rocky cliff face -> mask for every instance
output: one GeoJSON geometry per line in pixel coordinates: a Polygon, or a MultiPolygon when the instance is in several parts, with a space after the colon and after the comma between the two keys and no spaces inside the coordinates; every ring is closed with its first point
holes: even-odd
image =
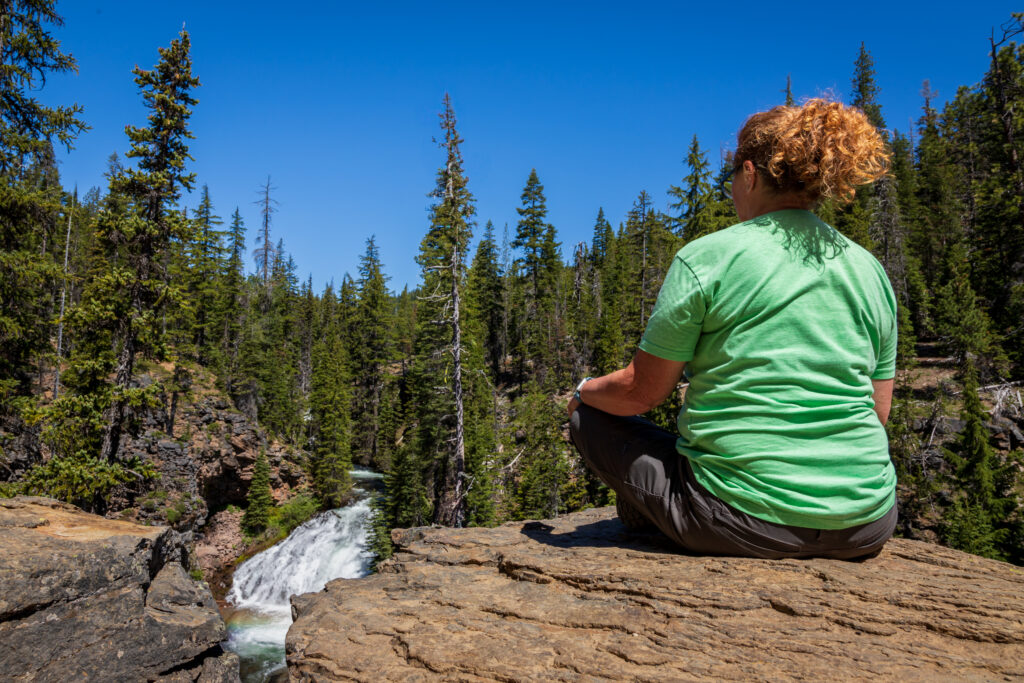
{"type": "Polygon", "coordinates": [[[154,465],[160,476],[150,492],[135,499],[111,500],[112,509],[134,508],[137,519],[172,525],[179,530],[197,530],[205,524],[211,511],[229,504],[244,504],[259,449],[265,449],[271,468],[271,485],[278,499],[286,498],[291,489],[306,483],[306,477],[299,463],[300,455],[268,439],[264,431],[218,396],[208,395],[187,404],[177,411],[172,434],[166,433],[166,414],[155,410],[142,422],[145,426],[138,436],[126,438],[123,447],[124,457],[137,457],[154,465]]]}
{"type": "Polygon", "coordinates": [[[0,500],[0,673],[3,680],[62,681],[202,681],[207,683],[238,681],[238,656],[220,650],[226,630],[207,587],[192,580],[186,570],[187,552],[179,534],[165,527],[147,527],[88,514],[72,506],[48,499],[24,497],[0,500]]]}
{"type": "MultiPolygon", "coordinates": [[[[233,408],[229,400],[216,390],[212,376],[205,372],[198,372],[187,397],[165,397],[163,405],[129,413],[128,428],[122,438],[119,456],[123,459],[138,458],[153,465],[158,475],[157,480],[116,487],[106,505],[107,516],[170,526],[180,531],[200,531],[212,514],[230,504],[244,505],[256,458],[260,450],[265,450],[271,469],[271,487],[277,500],[290,497],[292,490],[309,484],[302,466],[305,455],[270,438],[254,419],[233,408]]],[[[52,456],[49,449],[41,440],[39,425],[29,426],[14,416],[0,416],[0,482],[16,482],[34,465],[52,456]]],[[[154,377],[144,372],[134,382],[141,387],[151,385],[154,377]]],[[[157,368],[163,374],[169,371],[165,368],[157,368]]]]}
{"type": "Polygon", "coordinates": [[[915,541],[892,540],[876,558],[855,562],[814,559],[777,561],[690,556],[678,552],[657,535],[630,535],[608,508],[568,515],[555,521],[515,523],[492,529],[426,528],[394,531],[398,552],[371,578],[331,581],[323,592],[293,597],[294,622],[287,637],[288,665],[293,680],[693,680],[1008,680],[1024,677],[1024,571],[1014,566],[915,541]]]}

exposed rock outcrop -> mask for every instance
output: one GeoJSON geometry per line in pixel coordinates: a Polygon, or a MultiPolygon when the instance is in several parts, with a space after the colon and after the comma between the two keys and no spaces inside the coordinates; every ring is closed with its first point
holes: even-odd
{"type": "Polygon", "coordinates": [[[1009,680],[1024,677],[1024,573],[1020,568],[926,543],[898,539],[890,541],[878,556],[858,563],[829,560],[762,560],[681,555],[658,535],[630,535],[615,517],[612,507],[572,514],[553,521],[515,523],[492,529],[425,528],[394,531],[397,553],[370,578],[332,581],[323,592],[292,597],[294,621],[286,639],[289,670],[293,680],[743,680],[1009,680]]]}
{"type": "Polygon", "coordinates": [[[186,570],[187,551],[180,535],[167,527],[147,527],[88,514],[70,505],[43,498],[0,499],[0,675],[4,680],[63,681],[186,681],[223,682],[238,680],[238,656],[220,650],[226,629],[207,586],[193,581],[186,570]]]}
{"type": "MultiPolygon", "coordinates": [[[[271,486],[276,499],[283,500],[295,488],[308,483],[299,461],[302,456],[271,440],[255,422],[233,409],[225,399],[214,395],[199,398],[182,406],[176,413],[173,436],[165,433],[167,418],[162,410],[154,410],[142,419],[143,428],[138,436],[125,435],[122,451],[124,457],[136,457],[153,464],[161,477],[152,490],[135,501],[137,519],[169,524],[180,530],[200,530],[206,522],[211,510],[218,510],[229,504],[244,504],[257,455],[261,449],[266,451],[271,470],[271,486]]],[[[132,507],[132,500],[112,500],[112,509],[132,507]]]]}
{"type": "Polygon", "coordinates": [[[195,558],[215,597],[221,599],[230,588],[231,576],[237,559],[246,547],[241,525],[244,514],[241,510],[225,509],[211,516],[195,546],[195,558]]]}

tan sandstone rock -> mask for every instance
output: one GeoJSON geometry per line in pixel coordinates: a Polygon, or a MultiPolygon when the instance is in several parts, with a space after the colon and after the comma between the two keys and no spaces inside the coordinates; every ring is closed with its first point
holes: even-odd
{"type": "Polygon", "coordinates": [[[287,659],[292,680],[540,680],[563,681],[624,680],[1015,680],[1024,678],[1024,573],[1020,568],[922,542],[892,540],[876,558],[855,562],[827,560],[765,560],[692,556],[678,552],[660,536],[629,534],[608,507],[541,522],[512,523],[492,530],[425,528],[394,532],[397,554],[370,578],[332,581],[323,592],[292,597],[294,623],[287,635],[287,659]]]}
{"type": "Polygon", "coordinates": [[[0,500],[0,681],[200,681],[206,683],[238,681],[238,656],[220,650],[226,629],[207,586],[191,580],[184,566],[188,553],[178,533],[165,527],[150,527],[99,517],[52,499],[23,497],[0,500]]]}

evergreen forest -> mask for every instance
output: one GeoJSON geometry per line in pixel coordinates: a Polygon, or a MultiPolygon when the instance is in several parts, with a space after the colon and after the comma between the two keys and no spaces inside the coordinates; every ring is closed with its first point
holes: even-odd
{"type": "MultiPolygon", "coordinates": [[[[417,288],[392,289],[373,234],[367,235],[358,270],[315,292],[311,280],[302,281],[274,223],[275,199],[269,177],[260,189],[261,221],[246,226],[237,207],[214,203],[215,192],[189,170],[190,121],[200,89],[185,30],[158,51],[154,67],[132,72],[148,117],[127,123],[128,152],[106,160],[106,186],[79,193],[62,185],[54,155],[88,128],[87,114],[76,105],[45,107],[32,95],[49,75],[77,68],[51,32],[62,23],[52,0],[15,0],[5,11],[0,36],[0,493],[49,495],[107,515],[136,504],[156,487],[154,464],[123,444],[146,427],[150,412],[172,413],[206,379],[239,411],[295,452],[310,483],[307,495],[326,509],[349,501],[352,465],[374,468],[386,477],[373,522],[376,552],[388,556],[391,528],[431,524],[469,526],[541,518],[614,502],[614,494],[586,470],[568,439],[564,406],[577,380],[621,368],[632,358],[672,257],[685,243],[737,222],[725,191],[732,158],[713,158],[694,135],[677,186],[638,189],[626,220],[614,226],[596,205],[590,242],[564,246],[548,216],[544,182],[535,170],[524,173],[517,223],[497,226],[478,214],[455,111],[447,94],[439,103],[436,176],[422,181],[431,194],[417,259],[422,275],[417,288]],[[15,468],[15,455],[29,441],[39,456],[15,468]]],[[[881,131],[892,153],[891,173],[844,206],[826,203],[818,210],[823,219],[878,256],[899,300],[899,369],[889,430],[891,454],[899,475],[900,534],[932,540],[989,557],[1024,563],[1024,50],[1024,14],[1016,14],[977,49],[987,51],[989,68],[940,107],[927,82],[922,85],[920,117],[909,131],[888,127],[869,48],[852,55],[851,99],[881,131]]],[[[275,503],[268,490],[266,459],[256,462],[246,524],[261,529],[275,503]]],[[[685,390],[647,416],[671,430],[685,390]]]]}

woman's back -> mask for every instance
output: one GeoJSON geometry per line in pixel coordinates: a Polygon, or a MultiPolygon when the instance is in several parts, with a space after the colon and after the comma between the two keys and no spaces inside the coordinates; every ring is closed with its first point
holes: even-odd
{"type": "Polygon", "coordinates": [[[742,223],[687,244],[674,259],[638,350],[628,367],[598,378],[583,378],[569,404],[570,434],[589,467],[616,492],[622,519],[646,519],[691,551],[762,557],[861,557],[877,551],[896,528],[895,481],[884,428],[890,405],[896,346],[896,306],[884,271],[871,255],[816,218],[810,211],[824,200],[842,204],[854,198],[857,189],[885,175],[890,159],[886,144],[864,113],[836,102],[810,100],[799,106],[782,106],[750,116],[739,131],[726,191],[742,223]],[[677,436],[637,417],[670,397],[684,373],[690,380],[677,436]]]}
{"type": "Polygon", "coordinates": [[[646,352],[685,362],[690,385],[679,419],[679,451],[690,459],[697,480],[720,499],[753,516],[781,524],[824,529],[844,528],[880,517],[893,503],[895,475],[889,460],[885,433],[873,409],[871,380],[892,378],[895,358],[895,300],[884,272],[873,256],[806,211],[788,210],[763,215],[693,242],[677,254],[640,348],[646,352]]]}

